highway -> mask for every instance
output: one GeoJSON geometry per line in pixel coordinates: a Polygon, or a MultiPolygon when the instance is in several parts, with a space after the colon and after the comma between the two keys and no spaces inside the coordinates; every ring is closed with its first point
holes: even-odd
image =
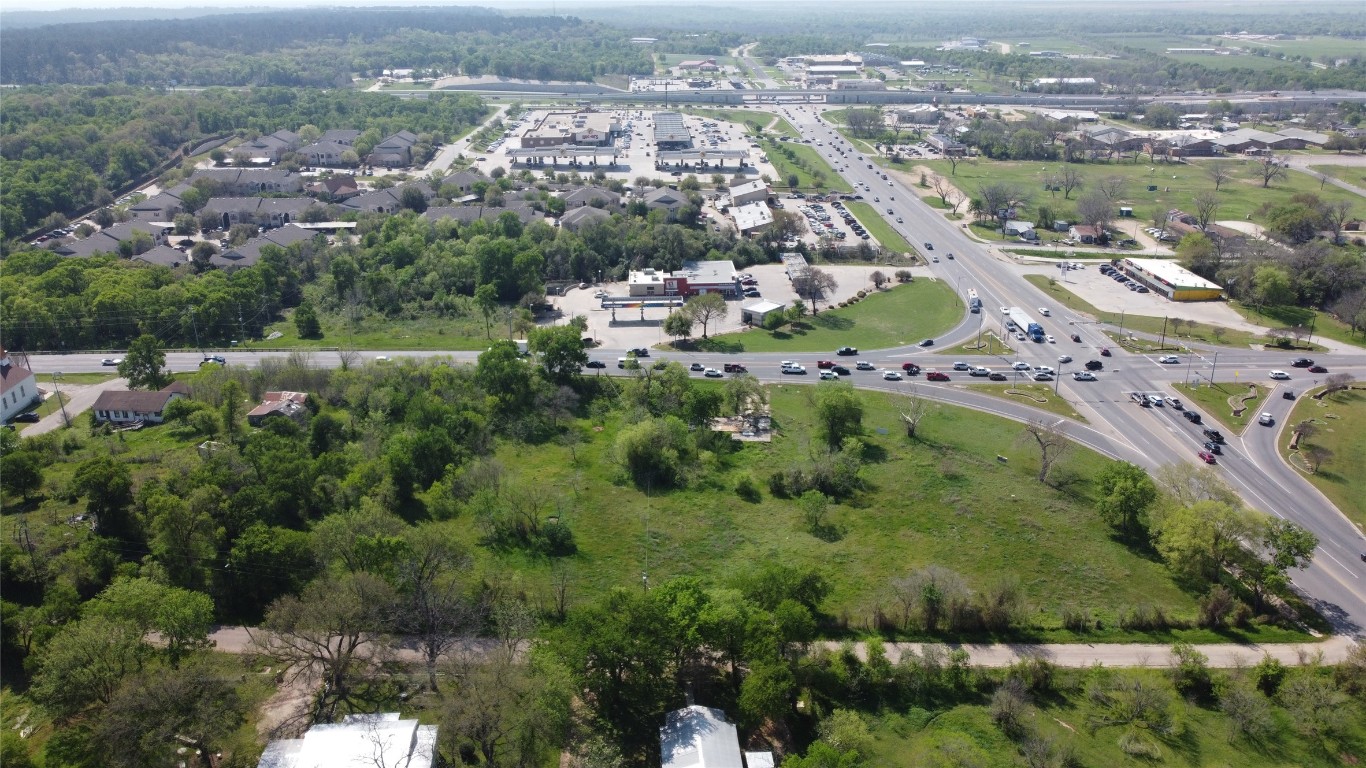
{"type": "MultiPolygon", "coordinates": [[[[1053,303],[990,249],[915,196],[893,176],[883,181],[881,167],[857,160],[859,154],[817,117],[814,107],[779,110],[807,138],[824,142],[821,153],[833,153],[832,145],[845,149],[844,160],[836,154],[831,161],[855,187],[869,186],[864,197],[883,197],[875,206],[906,239],[916,245],[930,241],[941,261],[928,265],[933,275],[962,293],[975,288],[984,303],[980,316],[968,315],[955,329],[935,340],[938,349],[962,344],[986,328],[1001,328],[1000,306],[1019,306],[1032,314],[1057,338],[1057,344],[1027,343],[1009,358],[974,357],[968,361],[1006,370],[1016,360],[1059,368],[1062,377],[1056,386],[1090,423],[1067,422],[1065,430],[1076,441],[1106,455],[1133,462],[1152,471],[1175,461],[1196,462],[1203,436],[1171,407],[1143,408],[1130,401],[1128,392],[1172,392],[1168,385],[1185,380],[1210,373],[1203,360],[1190,362],[1184,352],[1176,365],[1160,365],[1154,356],[1131,354],[1114,347],[1095,322],[1064,307],[1053,307],[1051,317],[1039,317],[1035,308],[1053,303]],[[1095,382],[1076,382],[1068,375],[1090,358],[1106,364],[1095,382]],[[1098,357],[1100,346],[1112,346],[1113,357],[1098,357]],[[1060,353],[1074,357],[1070,367],[1058,364],[1060,353]],[[1071,333],[1079,334],[1081,343],[1071,342],[1071,333]]],[[[1361,635],[1366,624],[1366,538],[1311,485],[1280,459],[1277,449],[1293,402],[1280,397],[1285,388],[1301,393],[1316,376],[1290,366],[1291,353],[1220,348],[1218,379],[1226,383],[1238,370],[1241,380],[1279,385],[1263,408],[1275,417],[1274,427],[1253,424],[1241,435],[1230,435],[1217,469],[1252,508],[1298,522],[1316,535],[1321,543],[1311,567],[1292,573],[1294,585],[1319,608],[1340,634],[1361,635]],[[1289,382],[1269,382],[1265,372],[1274,369],[1290,371],[1293,377],[1289,382]]],[[[898,382],[882,380],[880,372],[854,371],[851,380],[858,387],[908,393],[990,412],[1021,421],[1039,418],[1042,412],[965,388],[966,373],[952,372],[950,382],[926,382],[921,377],[898,382]]],[[[817,382],[816,358],[835,359],[833,350],[825,354],[772,353],[737,356],[701,353],[660,353],[658,358],[719,368],[726,362],[742,362],[764,382],[817,382]],[[807,376],[782,375],[778,362],[793,357],[808,366],[807,376]]],[[[899,369],[901,363],[912,359],[925,368],[951,371],[953,356],[909,346],[862,353],[839,361],[869,360],[878,368],[899,369]]],[[[30,364],[35,373],[108,371],[97,355],[30,355],[30,364]]],[[[1366,380],[1366,351],[1314,355],[1333,372],[1347,372],[1366,380]]],[[[366,351],[364,357],[439,357],[473,362],[476,352],[366,351]]],[[[287,356],[289,352],[236,350],[223,353],[231,364],[254,365],[262,358],[287,356]]],[[[194,370],[202,359],[198,353],[171,352],[167,356],[167,366],[174,371],[194,370]]],[[[625,351],[597,349],[590,356],[606,365],[601,374],[617,373],[616,361],[625,351]]],[[[313,366],[339,367],[341,359],[337,352],[311,352],[313,366]]]]}

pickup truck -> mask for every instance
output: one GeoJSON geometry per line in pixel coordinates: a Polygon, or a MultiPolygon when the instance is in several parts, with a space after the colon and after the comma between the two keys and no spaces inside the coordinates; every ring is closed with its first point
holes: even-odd
{"type": "Polygon", "coordinates": [[[736,363],[728,363],[723,365],[724,372],[729,373],[743,373],[747,372],[747,368],[744,365],[736,363]]]}

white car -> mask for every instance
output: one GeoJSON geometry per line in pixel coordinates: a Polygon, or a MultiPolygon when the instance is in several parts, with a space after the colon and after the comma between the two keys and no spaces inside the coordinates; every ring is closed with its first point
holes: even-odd
{"type": "Polygon", "coordinates": [[[1179,358],[1174,355],[1167,355],[1159,358],[1157,362],[1164,364],[1175,364],[1179,363],[1179,358]]]}
{"type": "Polygon", "coordinates": [[[1012,366],[1014,370],[1021,371],[1026,371],[1031,370],[1031,366],[1027,363],[1022,361],[1017,361],[1012,366]]]}
{"type": "Polygon", "coordinates": [[[1009,313],[1010,308],[1006,306],[1002,306],[1001,308],[1000,306],[1001,313],[1004,315],[1008,315],[1009,313]]]}
{"type": "Polygon", "coordinates": [[[1073,358],[1069,355],[1062,355],[1058,357],[1058,363],[1068,363],[1073,361],[1073,358]]]}
{"type": "Polygon", "coordinates": [[[1274,418],[1270,412],[1264,412],[1259,415],[1258,423],[1265,426],[1270,426],[1274,424],[1274,418]]]}
{"type": "Polygon", "coordinates": [[[388,362],[390,358],[385,355],[379,355],[375,357],[375,362],[388,362]]]}
{"type": "Polygon", "coordinates": [[[1043,307],[1038,307],[1040,314],[1046,317],[1050,316],[1050,309],[1043,307]]]}
{"type": "Polygon", "coordinates": [[[821,370],[819,376],[820,380],[835,380],[839,378],[833,371],[827,370],[821,370]]]}
{"type": "Polygon", "coordinates": [[[885,371],[882,375],[883,380],[898,381],[902,380],[902,376],[899,372],[893,371],[885,371]]]}
{"type": "Polygon", "coordinates": [[[706,368],[704,372],[705,377],[713,378],[717,378],[722,377],[722,373],[720,370],[713,368],[706,368]]]}
{"type": "Polygon", "coordinates": [[[1281,370],[1273,370],[1269,372],[1269,378],[1276,380],[1288,380],[1292,377],[1287,373],[1281,370]]]}
{"type": "Polygon", "coordinates": [[[122,363],[122,358],[106,358],[101,360],[101,366],[116,366],[122,363]]]}
{"type": "Polygon", "coordinates": [[[1079,372],[1074,372],[1073,377],[1075,381],[1096,381],[1097,377],[1092,373],[1088,371],[1077,371],[1079,372]]]}
{"type": "Polygon", "coordinates": [[[1036,366],[1033,370],[1037,373],[1042,373],[1051,375],[1055,373],[1054,369],[1048,366],[1036,366]]]}
{"type": "Polygon", "coordinates": [[[866,371],[875,370],[875,366],[873,366],[870,362],[866,361],[857,361],[855,366],[857,370],[862,370],[866,371]]]}
{"type": "Polygon", "coordinates": [[[1046,335],[1046,339],[1047,343],[1056,343],[1056,338],[1052,335],[1046,335]]]}

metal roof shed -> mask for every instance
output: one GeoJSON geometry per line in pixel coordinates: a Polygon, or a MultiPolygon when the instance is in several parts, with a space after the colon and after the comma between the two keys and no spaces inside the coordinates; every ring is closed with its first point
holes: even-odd
{"type": "Polygon", "coordinates": [[[726,722],[723,710],[695,705],[667,713],[665,725],[660,729],[661,757],[662,768],[744,768],[735,725],[726,722]]]}

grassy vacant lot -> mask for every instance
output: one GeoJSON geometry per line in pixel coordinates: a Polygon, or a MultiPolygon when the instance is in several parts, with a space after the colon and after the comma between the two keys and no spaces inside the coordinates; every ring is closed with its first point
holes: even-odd
{"type": "Polygon", "coordinates": [[[747,133],[751,130],[750,121],[766,126],[773,117],[771,113],[751,111],[736,109],[686,109],[686,113],[717,120],[733,123],[743,132],[747,133]]]}
{"type": "Polygon", "coordinates": [[[1241,433],[1249,423],[1254,422],[1269,391],[1266,386],[1255,384],[1250,386],[1245,383],[1240,384],[1228,381],[1215,382],[1214,386],[1202,381],[1196,386],[1181,384],[1173,384],[1174,389],[1180,391],[1184,397],[1198,405],[1200,409],[1234,432],[1241,433]],[[1231,397],[1238,397],[1252,393],[1255,388],[1255,396],[1245,402],[1246,407],[1240,416],[1235,416],[1229,401],[1231,397]]]}
{"type": "MultiPolygon", "coordinates": [[[[1165,318],[1101,311],[1046,275],[1025,275],[1027,280],[1066,306],[1095,317],[1098,321],[1118,326],[1122,322],[1125,330],[1144,333],[1161,334],[1165,318]]],[[[1169,319],[1167,323],[1168,348],[1175,350],[1182,344],[1196,343],[1240,347],[1265,343],[1267,339],[1264,335],[1200,323],[1195,326],[1183,325],[1179,339],[1173,335],[1174,331],[1169,319]]]]}
{"type": "Polygon", "coordinates": [[[737,352],[832,352],[841,346],[849,345],[874,349],[912,344],[923,338],[936,336],[953,327],[963,315],[964,307],[953,288],[940,281],[919,280],[874,293],[850,307],[823,310],[773,332],[760,329],[711,337],[703,346],[716,351],[737,352]]]}
{"type": "Polygon", "coordinates": [[[1360,186],[1366,186],[1366,166],[1351,166],[1326,164],[1321,166],[1317,164],[1310,166],[1311,170],[1360,186]]]}
{"type": "MultiPolygon", "coordinates": [[[[1054,392],[1053,384],[1029,382],[1023,378],[1018,385],[1013,383],[1008,384],[996,383],[976,385],[973,389],[1014,403],[1026,405],[1046,412],[1084,422],[1085,418],[1075,410],[1067,400],[1054,392]]],[[[969,384],[982,379],[968,379],[969,384]]]]}
{"type": "MultiPolygon", "coordinates": [[[[877,606],[886,607],[889,581],[932,562],[960,572],[972,588],[981,588],[1000,576],[1004,565],[1023,580],[1040,638],[1077,639],[1061,628],[1059,614],[1065,605],[1085,606],[1103,619],[1106,629],[1088,637],[1109,641],[1146,635],[1116,629],[1116,612],[1141,602],[1162,606],[1171,616],[1193,617],[1195,599],[1175,583],[1164,565],[1119,543],[1094,512],[1089,480],[1108,461],[1088,450],[1075,449],[1062,473],[1076,479],[1060,491],[1035,481],[1036,453],[1019,441],[1020,425],[969,410],[933,404],[916,440],[906,439],[897,410],[897,395],[861,392],[868,452],[866,493],[831,508],[826,521],[839,535],[819,539],[808,532],[796,503],[769,495],[765,482],[773,471],[808,461],[820,442],[815,430],[814,386],[793,384],[769,387],[777,436],[771,444],[750,443],[733,454],[716,456],[710,476],[683,490],[642,489],[617,480],[610,449],[622,424],[615,415],[584,431],[586,442],[571,456],[568,447],[508,445],[499,459],[519,481],[533,481],[556,496],[559,514],[573,529],[580,553],[570,560],[572,602],[589,601],[613,587],[639,587],[642,570],[655,584],[682,573],[722,581],[766,560],[822,569],[834,586],[827,610],[856,630],[868,627],[877,606]],[[741,477],[752,477],[764,490],[757,502],[743,502],[730,490],[741,477]]],[[[480,569],[538,595],[548,594],[553,564],[515,552],[492,552],[477,545],[478,529],[471,524],[466,532],[480,569]]],[[[1259,637],[1304,638],[1299,633],[1259,628],[1259,637]]],[[[1196,640],[1215,637],[1206,631],[1184,630],[1176,634],[1196,640]]]]}
{"type": "Polygon", "coordinates": [[[807,190],[851,192],[852,188],[847,181],[840,177],[816,150],[806,145],[793,142],[779,142],[771,138],[764,138],[762,145],[770,161],[781,178],[774,180],[776,186],[785,186],[790,175],[795,173],[798,178],[798,187],[807,190]],[[818,185],[814,177],[817,172],[823,174],[823,182],[818,185]],[[791,160],[783,153],[783,149],[789,149],[795,157],[791,160]],[[806,168],[801,167],[796,164],[797,160],[804,161],[806,168]]]}
{"type": "MultiPolygon", "coordinates": [[[[482,318],[453,318],[422,317],[410,319],[366,318],[359,322],[353,332],[348,333],[346,320],[336,316],[324,314],[320,316],[323,332],[320,338],[301,339],[292,320],[286,319],[267,327],[265,333],[279,332],[283,335],[276,340],[251,342],[250,348],[279,348],[302,347],[326,348],[351,347],[359,349],[406,350],[481,350],[487,348],[489,341],[482,318]]],[[[492,330],[493,338],[507,338],[507,326],[494,322],[492,330]]]]}
{"type": "MultiPolygon", "coordinates": [[[[1127,189],[1120,204],[1133,207],[1138,221],[1150,220],[1154,211],[1178,208],[1191,210],[1193,197],[1201,192],[1214,190],[1201,162],[1190,164],[1149,164],[1144,156],[1137,164],[1131,161],[1099,162],[1074,165],[1089,185],[1109,176],[1123,176],[1127,181],[1127,189]],[[1157,185],[1157,191],[1147,192],[1148,185],[1157,185]]],[[[1262,206],[1288,203],[1293,195],[1300,193],[1314,194],[1325,200],[1347,200],[1358,204],[1359,197],[1328,184],[1321,190],[1318,182],[1306,174],[1290,172],[1286,178],[1274,181],[1268,189],[1261,188],[1261,180],[1253,176],[1256,160],[1228,159],[1233,169],[1233,180],[1224,184],[1218,195],[1223,202],[1216,215],[1218,220],[1243,219],[1250,216],[1253,221],[1262,221],[1262,206]]],[[[1074,191],[1069,201],[1060,194],[1043,191],[1043,175],[1060,171],[1061,162],[1022,162],[979,159],[974,163],[959,163],[955,174],[947,161],[924,161],[925,165],[948,177],[966,195],[975,196],[982,185],[1003,182],[1015,184],[1031,194],[1030,210],[1039,205],[1051,207],[1059,218],[1072,219],[1078,194],[1074,191]]]]}
{"type": "MultiPolygon", "coordinates": [[[[1291,426],[1311,420],[1317,431],[1306,443],[1330,452],[1314,474],[1306,474],[1308,479],[1362,530],[1366,532],[1366,477],[1360,470],[1360,457],[1366,454],[1366,391],[1355,389],[1336,393],[1317,400],[1307,396],[1300,398],[1285,425],[1280,448],[1282,455],[1290,457],[1291,426]]],[[[1292,464],[1303,467],[1303,460],[1291,460],[1292,464]]]]}
{"type": "Polygon", "coordinates": [[[1260,324],[1272,329],[1301,327],[1307,329],[1313,328],[1315,338],[1324,337],[1348,344],[1359,345],[1366,344],[1366,335],[1354,332],[1349,326],[1328,314],[1309,308],[1290,306],[1268,307],[1260,309],[1238,301],[1231,301],[1230,306],[1244,316],[1250,322],[1260,324]]]}
{"type": "MultiPolygon", "coordinates": [[[[1160,755],[1152,758],[1131,756],[1118,746],[1124,726],[1088,727],[1091,714],[1099,714],[1086,697],[1086,680],[1103,672],[1092,670],[1066,670],[1059,673],[1058,692],[1037,699],[1025,719],[1026,725],[1044,737],[1072,747],[1076,765],[1132,768],[1155,766],[1238,766],[1242,768],[1276,768],[1286,766],[1335,766],[1355,763],[1339,759],[1359,752],[1357,746],[1366,736],[1362,721],[1349,726],[1338,751],[1311,743],[1292,728],[1289,711],[1275,703],[1270,703],[1272,734],[1261,743],[1236,735],[1231,719],[1217,708],[1190,702],[1172,690],[1168,671],[1152,669],[1126,673],[1142,678],[1149,688],[1165,691],[1171,702],[1177,733],[1164,738],[1154,738],[1160,755]]],[[[910,768],[929,765],[1007,766],[1024,765],[1016,748],[993,722],[987,698],[983,701],[935,711],[913,708],[905,712],[885,712],[870,719],[874,747],[870,764],[890,768],[910,768]]]]}
{"type": "Polygon", "coordinates": [[[867,230],[883,247],[895,252],[904,253],[914,253],[914,249],[870,204],[862,202],[849,202],[844,205],[867,230]]]}

